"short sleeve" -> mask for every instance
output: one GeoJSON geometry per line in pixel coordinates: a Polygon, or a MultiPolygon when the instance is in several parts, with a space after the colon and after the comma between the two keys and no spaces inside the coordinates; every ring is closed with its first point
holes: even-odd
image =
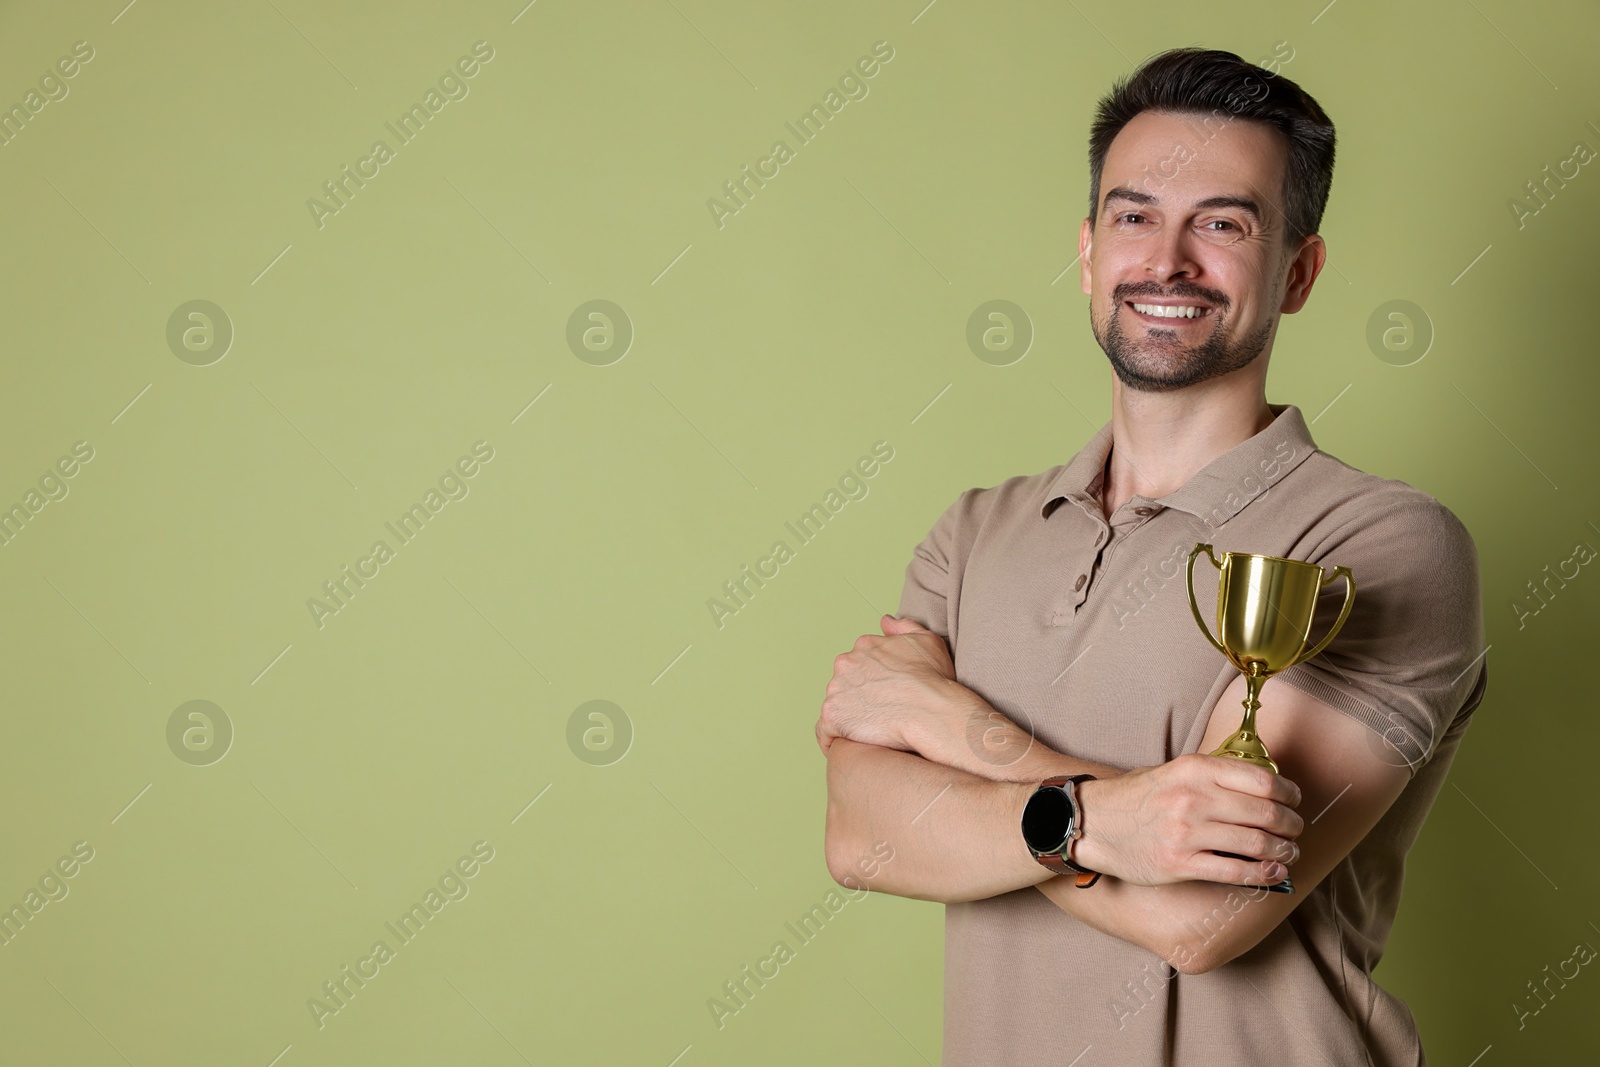
{"type": "MultiPolygon", "coordinates": [[[[1394,765],[1407,765],[1412,776],[1428,761],[1452,724],[1473,711],[1485,694],[1487,671],[1477,551],[1470,533],[1448,508],[1414,489],[1402,499],[1371,507],[1363,516],[1344,525],[1305,558],[1326,568],[1343,564],[1354,574],[1356,593],[1346,623],[1321,654],[1276,676],[1280,679],[1371,727],[1374,754],[1394,765]]],[[[1344,579],[1329,582],[1320,594],[1309,641],[1319,642],[1337,617],[1345,596],[1344,579]]]]}
{"type": "Polygon", "coordinates": [[[914,549],[906,570],[897,616],[911,619],[946,638],[953,653],[956,640],[956,613],[959,602],[959,587],[970,536],[970,523],[976,498],[984,489],[972,488],[965,491],[945,510],[925,537],[914,549]]]}

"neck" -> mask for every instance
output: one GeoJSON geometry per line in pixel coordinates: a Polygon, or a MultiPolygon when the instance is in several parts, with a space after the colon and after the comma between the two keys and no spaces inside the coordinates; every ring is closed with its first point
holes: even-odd
{"type": "Polygon", "coordinates": [[[1266,428],[1276,418],[1265,397],[1264,376],[1229,374],[1188,388],[1164,393],[1144,392],[1128,388],[1113,374],[1112,448],[1102,497],[1107,517],[1134,494],[1156,499],[1175,491],[1210,462],[1266,428]]]}

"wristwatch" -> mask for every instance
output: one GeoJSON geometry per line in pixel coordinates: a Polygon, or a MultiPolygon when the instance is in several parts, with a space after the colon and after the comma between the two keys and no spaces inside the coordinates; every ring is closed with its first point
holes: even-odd
{"type": "Polygon", "coordinates": [[[1069,859],[1071,843],[1082,836],[1082,817],[1076,791],[1077,784],[1097,777],[1089,773],[1070,776],[1054,776],[1043,781],[1031,796],[1025,806],[1021,822],[1022,835],[1029,850],[1040,864],[1059,874],[1075,873],[1076,888],[1088,888],[1100,878],[1100,872],[1091,871],[1069,859]]]}

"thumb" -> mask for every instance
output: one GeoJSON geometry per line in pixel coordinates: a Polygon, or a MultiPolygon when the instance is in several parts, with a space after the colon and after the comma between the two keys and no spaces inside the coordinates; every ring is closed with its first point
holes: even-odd
{"type": "Polygon", "coordinates": [[[907,618],[899,618],[888,614],[881,616],[880,623],[886,636],[927,630],[922,626],[913,619],[907,618]]]}

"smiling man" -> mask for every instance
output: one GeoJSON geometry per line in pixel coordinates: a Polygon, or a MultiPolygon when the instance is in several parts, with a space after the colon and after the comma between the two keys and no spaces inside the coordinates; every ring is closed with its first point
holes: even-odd
{"type": "MultiPolygon", "coordinates": [[[[1404,864],[1488,682],[1475,544],[1445,505],[1403,482],[1358,471],[1316,447],[1298,406],[1266,401],[1266,372],[1281,315],[1301,311],[1327,258],[1318,230],[1332,181],[1334,125],[1301,88],[1227,52],[1180,48],[1153,57],[1100,102],[1090,135],[1091,200],[1078,241],[1093,333],[1111,364],[1112,418],[1066,464],[961,493],[912,554],[898,613],[836,660],[815,733],[828,761],[827,859],[838,880],[868,842],[891,841],[897,857],[870,882],[874,890],[945,904],[944,1065],[1166,1064],[1423,1065],[1418,1027],[1405,1003],[1372,980],[1399,904],[1404,864]],[[1352,568],[1360,588],[1347,623],[1319,657],[1277,675],[1264,692],[1257,727],[1284,774],[1209,754],[1239,725],[1245,682],[1196,628],[1184,588],[1184,560],[1196,544],[1352,568]],[[1269,892],[1286,872],[1295,891],[1269,892]]],[[[1332,582],[1319,599],[1312,635],[1327,633],[1344,591],[1332,582]]],[[[1195,585],[1204,610],[1216,602],[1215,572],[1205,566],[1195,585]]]]}

